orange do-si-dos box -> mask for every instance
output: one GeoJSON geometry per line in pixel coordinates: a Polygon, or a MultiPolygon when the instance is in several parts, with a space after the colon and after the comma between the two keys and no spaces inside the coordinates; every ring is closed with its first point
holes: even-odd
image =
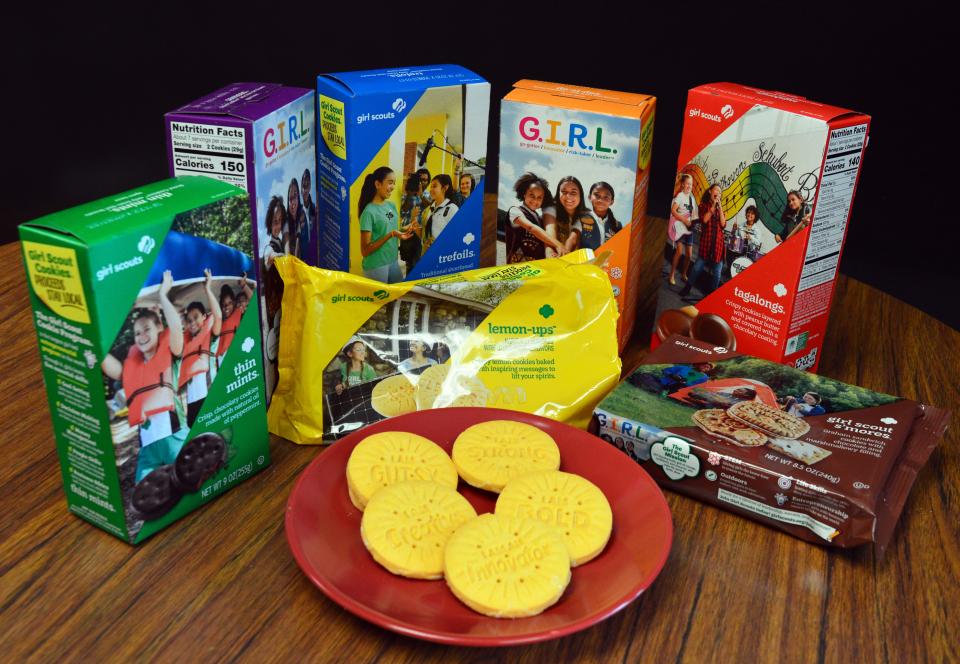
{"type": "Polygon", "coordinates": [[[621,350],[631,334],[635,317],[641,258],[641,244],[647,198],[655,105],[654,96],[527,80],[520,80],[502,101],[498,205],[498,264],[519,263],[587,248],[606,256],[604,264],[620,311],[618,334],[621,350]]]}
{"type": "Polygon", "coordinates": [[[701,85],[689,91],[676,180],[671,203],[655,327],[651,345],[655,348],[667,335],[680,334],[724,348],[814,371],[818,364],[853,198],[868,137],[870,116],[796,96],[728,83],[701,85]]]}

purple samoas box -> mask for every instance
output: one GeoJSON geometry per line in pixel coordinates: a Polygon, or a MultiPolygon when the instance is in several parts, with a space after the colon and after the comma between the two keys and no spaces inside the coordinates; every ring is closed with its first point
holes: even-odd
{"type": "MultiPolygon", "coordinates": [[[[318,264],[319,252],[316,197],[315,94],[313,90],[270,83],[234,83],[164,115],[170,175],[205,175],[240,187],[249,194],[257,282],[262,285],[257,300],[263,336],[267,398],[268,404],[277,380],[277,360],[282,282],[272,264],[278,255],[296,255],[312,266],[318,264]]],[[[236,288],[232,296],[243,301],[243,289],[236,288]]]]}

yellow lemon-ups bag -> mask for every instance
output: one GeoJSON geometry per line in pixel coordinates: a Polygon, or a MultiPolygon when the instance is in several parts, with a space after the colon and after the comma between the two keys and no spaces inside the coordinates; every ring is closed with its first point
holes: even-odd
{"type": "Polygon", "coordinates": [[[278,383],[268,412],[269,431],[301,444],[327,443],[375,421],[417,410],[458,406],[489,406],[528,412],[586,428],[596,403],[617,384],[621,370],[616,333],[617,310],[608,276],[589,260],[590,253],[582,250],[566,257],[477,270],[417,281],[385,284],[352,274],[311,267],[291,256],[275,262],[284,284],[278,355],[278,383]]]}

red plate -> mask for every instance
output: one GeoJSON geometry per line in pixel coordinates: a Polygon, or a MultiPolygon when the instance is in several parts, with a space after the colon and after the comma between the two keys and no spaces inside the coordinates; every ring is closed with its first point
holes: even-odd
{"type": "MultiPolygon", "coordinates": [[[[672,541],[672,518],[662,492],[644,470],[620,450],[585,432],[538,416],[490,408],[451,408],[413,413],[384,420],[348,436],[323,451],[303,472],[289,498],[286,516],[287,539],[298,565],[327,596],[359,617],[398,633],[437,642],[473,646],[500,646],[538,642],[563,636],[589,627],[625,607],[651,585],[665,563],[672,541]],[[361,513],[350,503],[345,474],[346,462],[355,445],[372,433],[400,430],[416,433],[435,441],[449,453],[457,435],[469,425],[493,419],[511,419],[539,427],[555,438],[561,453],[561,469],[587,478],[603,490],[613,510],[613,534],[604,552],[594,560],[573,569],[572,580],[561,600],[538,616],[519,619],[496,619],[477,614],[458,601],[442,581],[413,580],[393,575],[376,563],[365,549],[360,536],[361,513]]],[[[497,495],[470,487],[461,481],[459,489],[480,513],[493,511],[497,495]]]]}

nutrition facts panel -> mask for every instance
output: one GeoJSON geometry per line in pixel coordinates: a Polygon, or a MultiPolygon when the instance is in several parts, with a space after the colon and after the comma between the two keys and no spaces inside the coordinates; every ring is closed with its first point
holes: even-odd
{"type": "Polygon", "coordinates": [[[194,175],[201,174],[216,178],[247,190],[246,157],[246,137],[244,128],[181,122],[170,122],[170,132],[175,175],[194,175]]]}
{"type": "Polygon", "coordinates": [[[812,225],[799,287],[802,291],[833,280],[837,272],[841,247],[867,133],[867,124],[832,129],[827,148],[826,159],[820,184],[815,218],[812,225]]]}

